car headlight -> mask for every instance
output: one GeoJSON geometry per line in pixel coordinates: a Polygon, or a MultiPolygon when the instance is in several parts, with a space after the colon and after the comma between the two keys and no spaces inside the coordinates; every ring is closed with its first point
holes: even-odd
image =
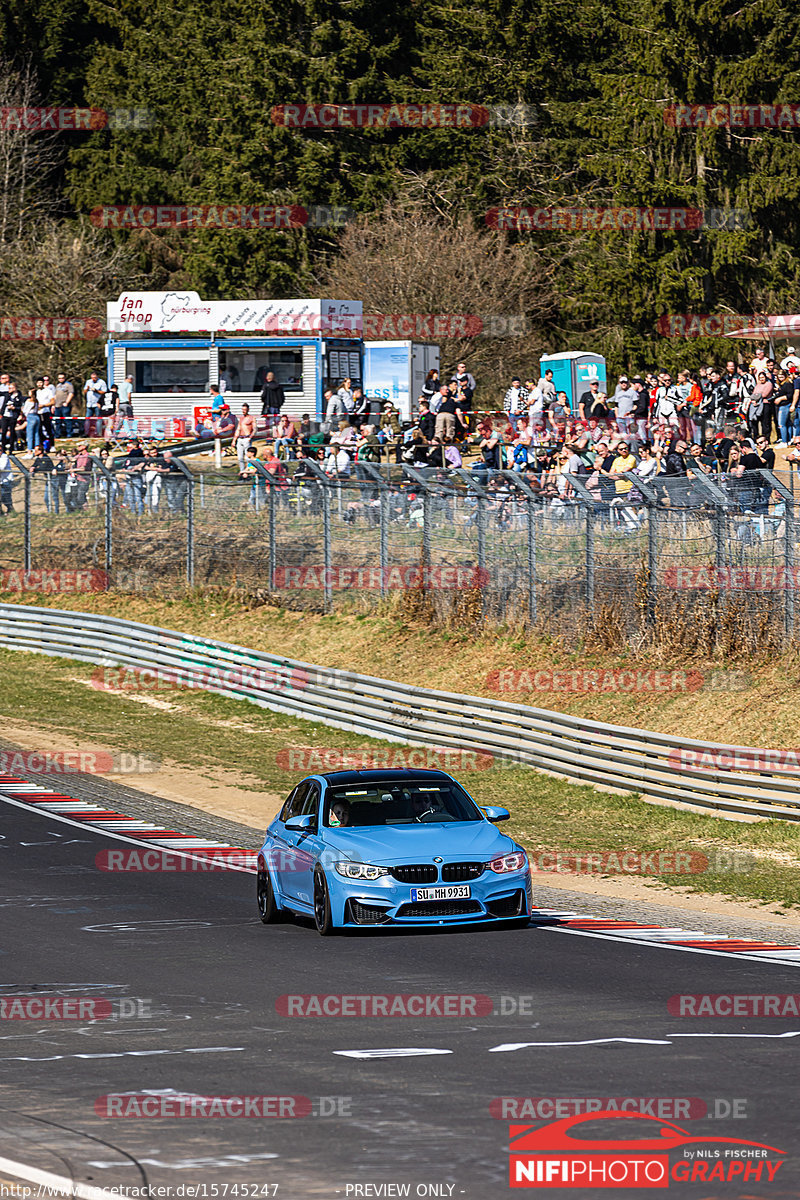
{"type": "Polygon", "coordinates": [[[520,851],[510,853],[506,855],[492,860],[487,864],[490,869],[498,874],[503,873],[518,871],[526,868],[528,864],[527,856],[524,851],[520,851]]]}
{"type": "Polygon", "coordinates": [[[334,862],[335,871],[348,879],[358,879],[375,880],[390,873],[387,868],[366,863],[347,861],[334,862]]]}

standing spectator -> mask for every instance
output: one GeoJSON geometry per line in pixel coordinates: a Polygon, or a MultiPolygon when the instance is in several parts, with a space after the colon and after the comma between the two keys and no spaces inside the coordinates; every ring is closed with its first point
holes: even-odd
{"type": "Polygon", "coordinates": [[[275,380],[274,372],[268,370],[260,397],[262,408],[262,415],[268,418],[268,428],[273,425],[285,403],[285,395],[283,386],[275,380]]]}
{"type": "Polygon", "coordinates": [[[774,393],[775,411],[779,434],[778,447],[784,447],[788,445],[790,435],[789,430],[790,409],[795,391],[794,383],[790,378],[786,370],[780,369],[777,373],[777,387],[774,393]]]}
{"type": "Polygon", "coordinates": [[[503,403],[503,409],[511,418],[513,426],[516,422],[516,417],[520,415],[527,405],[528,397],[527,391],[523,388],[519,377],[516,376],[511,379],[510,385],[504,396],[503,403]]]}
{"type": "Polygon", "coordinates": [[[75,484],[75,492],[74,509],[81,510],[86,507],[89,488],[91,481],[91,460],[87,442],[79,442],[76,448],[77,452],[72,467],[75,484]]]}
{"type": "Polygon", "coordinates": [[[727,405],[728,413],[741,410],[743,403],[753,389],[755,382],[749,374],[741,372],[733,360],[728,360],[726,364],[726,372],[722,379],[728,386],[728,398],[727,405]]]}
{"type": "Polygon", "coordinates": [[[566,391],[558,391],[554,400],[549,403],[547,411],[548,426],[555,440],[563,439],[567,418],[570,412],[568,399],[566,391]]]}
{"type": "Polygon", "coordinates": [[[107,387],[106,383],[96,370],[93,370],[83,386],[83,392],[85,399],[85,415],[84,432],[86,436],[92,436],[92,421],[98,422],[107,387]]]}
{"type": "Polygon", "coordinates": [[[435,437],[443,441],[446,439],[455,440],[457,429],[464,430],[467,424],[457,399],[450,395],[441,405],[435,419],[435,437]]]}
{"type": "MultiPolygon", "coordinates": [[[[750,400],[761,404],[760,423],[760,433],[769,441],[771,434],[773,422],[776,422],[774,400],[773,402],[774,384],[770,375],[765,370],[760,370],[757,375],[755,387],[750,400]]],[[[749,410],[752,416],[752,403],[749,410]]],[[[751,436],[758,436],[757,432],[751,436]]]]}
{"type": "Polygon", "coordinates": [[[226,406],[224,394],[218,385],[210,384],[209,389],[212,412],[212,417],[218,414],[226,406]]]}
{"type": "Polygon", "coordinates": [[[467,370],[464,362],[457,363],[457,370],[451,381],[463,388],[465,401],[470,407],[476,390],[476,380],[467,370]]]}
{"type": "Polygon", "coordinates": [[[723,429],[726,420],[729,395],[729,385],[723,378],[720,371],[713,367],[709,374],[709,385],[701,412],[701,427],[704,440],[706,427],[709,420],[715,430],[719,431],[723,429]]]}
{"type": "Polygon", "coordinates": [[[537,389],[541,392],[545,406],[555,399],[556,395],[556,388],[553,379],[553,370],[548,368],[540,378],[537,383],[537,389]]]}
{"type": "Polygon", "coordinates": [[[53,412],[55,405],[55,386],[51,383],[49,375],[44,375],[41,381],[37,380],[37,394],[38,408],[41,425],[41,435],[47,449],[52,448],[55,440],[53,421],[53,412]]]}
{"type": "Polygon", "coordinates": [[[360,431],[361,426],[368,416],[370,409],[370,403],[368,399],[365,395],[362,388],[356,387],[353,391],[353,410],[350,416],[351,422],[356,429],[360,431]]]}
{"type": "Polygon", "coordinates": [[[36,398],[36,389],[31,388],[27,398],[23,404],[22,411],[26,421],[26,439],[27,453],[25,457],[32,458],[34,447],[40,443],[41,431],[40,419],[38,413],[38,402],[36,398]]]}
{"type": "Polygon", "coordinates": [[[52,474],[49,481],[50,485],[51,498],[55,515],[59,515],[60,505],[63,501],[65,511],[69,511],[67,506],[66,491],[67,482],[70,469],[69,460],[65,451],[61,450],[57,453],[52,474]]]}
{"type": "Polygon", "coordinates": [[[54,438],[70,436],[70,426],[71,410],[75,392],[73,384],[67,380],[66,373],[62,371],[58,373],[57,382],[55,386],[53,411],[54,425],[54,438]]]}
{"type": "Polygon", "coordinates": [[[679,415],[678,411],[679,395],[677,388],[672,384],[671,377],[668,372],[661,372],[660,381],[656,390],[654,415],[657,422],[666,424],[679,429],[679,415]]]}
{"type": "Polygon", "coordinates": [[[258,456],[258,451],[256,447],[251,445],[247,449],[244,464],[239,473],[239,478],[243,480],[251,480],[252,484],[248,504],[257,510],[266,500],[266,493],[267,481],[257,468],[258,456]]]}
{"type": "Polygon", "coordinates": [[[680,435],[687,443],[691,443],[693,438],[691,414],[689,399],[692,389],[692,382],[688,371],[682,370],[677,373],[676,391],[677,395],[676,406],[680,435]]]}
{"type": "Polygon", "coordinates": [[[430,411],[436,416],[442,404],[449,396],[449,390],[446,385],[442,384],[432,397],[430,404],[430,411]]]}
{"type": "Polygon", "coordinates": [[[800,438],[800,373],[796,373],[792,379],[793,390],[791,403],[789,408],[787,426],[787,430],[789,437],[789,444],[794,444],[797,439],[800,438]]]}
{"type": "Polygon", "coordinates": [[[635,410],[638,394],[626,375],[621,375],[610,402],[613,407],[618,430],[624,436],[630,432],[634,421],[633,415],[635,410]]]}
{"type": "Polygon", "coordinates": [[[125,504],[134,515],[141,515],[144,510],[144,493],[145,487],[143,475],[145,456],[137,441],[132,440],[128,442],[126,455],[122,460],[120,467],[125,481],[123,499],[125,504]]]}
{"type": "Polygon", "coordinates": [[[701,427],[701,412],[704,396],[703,390],[699,376],[693,376],[686,404],[686,408],[691,427],[691,439],[694,444],[701,445],[705,439],[701,427]]]}
{"type": "Polygon", "coordinates": [[[175,460],[172,450],[164,450],[163,459],[166,469],[163,481],[167,503],[168,511],[174,513],[183,512],[189,486],[189,482],[175,460]]]}
{"type": "Polygon", "coordinates": [[[800,369],[800,357],[797,355],[793,346],[789,346],[786,355],[781,361],[780,365],[781,369],[787,372],[792,368],[796,371],[800,369]]]}
{"type": "Polygon", "coordinates": [[[419,400],[419,408],[418,425],[421,432],[426,441],[430,442],[435,435],[436,419],[436,415],[430,411],[429,403],[424,397],[419,400]]]}
{"type": "Polygon", "coordinates": [[[115,433],[123,420],[129,421],[134,415],[132,399],[133,391],[133,375],[128,374],[118,388],[118,399],[114,429],[115,433]]]}
{"type": "Polygon", "coordinates": [[[143,474],[145,489],[145,498],[148,509],[152,512],[157,512],[164,476],[168,469],[159,454],[156,446],[150,445],[146,452],[143,469],[143,474]]]}
{"type": "Polygon", "coordinates": [[[0,449],[13,454],[16,446],[17,426],[21,416],[23,405],[23,398],[18,390],[16,382],[12,381],[8,385],[8,391],[4,399],[0,403],[0,449]]]}
{"type": "Polygon", "coordinates": [[[2,411],[2,406],[6,398],[10,392],[10,377],[8,373],[0,373],[0,411],[2,411]]]}
{"type": "Polygon", "coordinates": [[[639,444],[648,441],[647,435],[650,403],[650,398],[646,385],[640,376],[635,376],[632,383],[637,395],[633,411],[633,419],[639,444]]]}
{"type": "Polygon", "coordinates": [[[352,380],[348,377],[342,380],[337,393],[340,399],[344,414],[349,418],[353,413],[355,406],[353,397],[352,380]]]}
{"type": "Polygon", "coordinates": [[[334,392],[331,388],[326,388],[323,395],[324,405],[324,432],[329,433],[334,426],[338,424],[339,419],[344,415],[344,407],[338,392],[334,392]]]}
{"type": "MultiPolygon", "coordinates": [[[[53,498],[51,482],[55,464],[40,444],[34,450],[34,457],[30,469],[33,477],[42,476],[44,485],[44,499],[46,510],[49,514],[51,510],[51,502],[53,498]]],[[[59,509],[55,508],[56,515],[59,509]]]]}
{"type": "Polygon", "coordinates": [[[15,512],[13,505],[12,492],[14,481],[12,466],[8,454],[4,448],[0,452],[0,514],[4,505],[6,514],[10,515],[15,512]]]}
{"type": "Polygon", "coordinates": [[[430,403],[434,394],[439,390],[440,384],[439,370],[434,368],[428,372],[421,389],[420,399],[425,398],[430,403]]]}
{"type": "Polygon", "coordinates": [[[243,402],[242,411],[235,428],[233,443],[236,449],[240,473],[244,470],[246,452],[250,445],[255,434],[255,418],[250,415],[249,405],[243,402]]]}
{"type": "Polygon", "coordinates": [[[599,395],[599,379],[590,380],[589,389],[580,395],[578,407],[578,414],[582,422],[588,422],[589,416],[592,415],[590,411],[592,406],[599,395]]]}
{"type": "Polygon", "coordinates": [[[103,435],[108,441],[113,435],[117,420],[117,415],[119,404],[119,395],[118,386],[113,382],[107,390],[104,398],[101,413],[103,428],[103,435]]]}

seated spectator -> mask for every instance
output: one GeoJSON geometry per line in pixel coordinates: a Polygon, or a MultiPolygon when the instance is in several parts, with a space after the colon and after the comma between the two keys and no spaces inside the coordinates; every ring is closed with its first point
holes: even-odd
{"type": "Polygon", "coordinates": [[[324,469],[331,478],[349,478],[351,471],[351,458],[347,451],[337,440],[333,439],[330,445],[330,452],[325,461],[324,469]]]}

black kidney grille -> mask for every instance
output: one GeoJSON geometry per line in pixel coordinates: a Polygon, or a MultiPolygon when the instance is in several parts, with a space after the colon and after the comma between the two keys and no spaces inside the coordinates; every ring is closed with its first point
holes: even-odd
{"type": "Polygon", "coordinates": [[[420,884],[436,882],[438,878],[438,872],[436,867],[430,864],[397,865],[389,868],[390,873],[396,880],[406,883],[420,884]]]}
{"type": "Polygon", "coordinates": [[[442,881],[449,882],[458,882],[476,879],[484,872],[484,864],[480,862],[463,862],[459,863],[452,863],[444,865],[441,870],[441,875],[442,881]]]}

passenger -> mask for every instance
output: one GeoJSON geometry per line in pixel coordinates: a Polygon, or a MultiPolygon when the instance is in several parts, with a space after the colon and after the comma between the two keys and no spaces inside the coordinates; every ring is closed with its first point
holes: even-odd
{"type": "Polygon", "coordinates": [[[334,826],[345,827],[349,825],[350,817],[350,804],[348,800],[344,799],[338,799],[333,802],[330,811],[329,824],[334,826]]]}

